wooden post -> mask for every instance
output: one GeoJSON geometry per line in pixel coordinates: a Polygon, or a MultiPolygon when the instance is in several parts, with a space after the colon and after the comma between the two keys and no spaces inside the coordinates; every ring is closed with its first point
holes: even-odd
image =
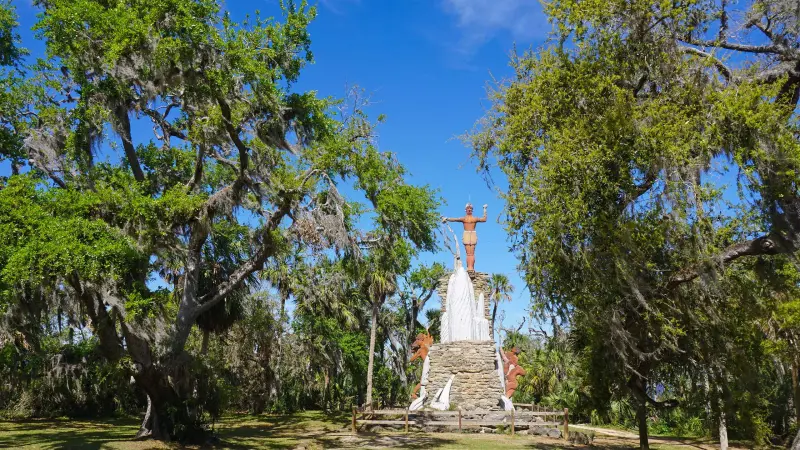
{"type": "Polygon", "coordinates": [[[564,408],[564,420],[563,424],[564,428],[564,439],[568,441],[569,435],[569,430],[568,426],[569,426],[568,412],[568,408],[564,408]]]}
{"type": "Polygon", "coordinates": [[[408,433],[409,431],[409,411],[407,408],[405,416],[405,433],[408,433]]]}
{"type": "Polygon", "coordinates": [[[353,405],[352,412],[352,433],[355,434],[357,433],[357,428],[356,414],[357,408],[354,406],[353,405]]]}
{"type": "Polygon", "coordinates": [[[459,432],[462,432],[462,413],[461,409],[459,409],[458,422],[459,432]]]}
{"type": "Polygon", "coordinates": [[[511,435],[514,435],[515,433],[515,411],[512,407],[511,414],[511,435]]]}

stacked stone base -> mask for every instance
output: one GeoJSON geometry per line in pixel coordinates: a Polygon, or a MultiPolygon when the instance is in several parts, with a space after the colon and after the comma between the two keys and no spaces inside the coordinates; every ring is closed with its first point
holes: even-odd
{"type": "Polygon", "coordinates": [[[456,341],[452,342],[434,344],[429,350],[430,368],[426,389],[428,397],[425,406],[429,406],[435,393],[446,384],[451,376],[455,375],[450,393],[450,401],[451,409],[474,410],[502,410],[500,399],[503,394],[502,386],[498,376],[495,348],[493,341],[456,341]]]}

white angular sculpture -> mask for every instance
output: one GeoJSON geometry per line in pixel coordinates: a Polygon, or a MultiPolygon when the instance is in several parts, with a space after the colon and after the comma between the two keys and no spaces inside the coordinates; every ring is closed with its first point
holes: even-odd
{"type": "Polygon", "coordinates": [[[503,395],[501,397],[501,401],[503,408],[505,411],[509,411],[514,410],[514,407],[512,401],[507,396],[503,395]]]}
{"type": "Polygon", "coordinates": [[[413,401],[409,407],[409,411],[415,411],[423,408],[425,401],[427,397],[426,386],[428,383],[428,376],[430,369],[430,360],[427,355],[424,360],[421,379],[420,384],[420,388],[419,397],[413,401]]]}
{"type": "MultiPolygon", "coordinates": [[[[503,362],[500,351],[499,347],[496,351],[496,357],[497,373],[504,393],[506,388],[505,383],[505,375],[503,369],[503,362]]],[[[510,411],[514,409],[512,400],[505,395],[502,395],[500,401],[501,405],[505,411],[510,411]]]]}
{"type": "Polygon", "coordinates": [[[453,380],[455,375],[451,375],[448,381],[443,388],[438,390],[431,404],[431,408],[444,411],[449,409],[450,405],[450,392],[453,380]]]}
{"type": "Polygon", "coordinates": [[[505,383],[505,379],[504,366],[501,354],[501,350],[498,348],[496,351],[496,362],[497,372],[503,392],[505,392],[506,388],[505,383]]]}
{"type": "Polygon", "coordinates": [[[442,330],[441,342],[449,342],[463,340],[473,340],[475,335],[474,330],[475,325],[474,320],[475,310],[474,289],[468,273],[463,267],[457,267],[450,277],[448,285],[446,302],[447,330],[442,330]]]}
{"type": "Polygon", "coordinates": [[[489,331],[489,322],[484,315],[484,310],[485,306],[483,293],[481,292],[474,315],[473,336],[473,340],[490,340],[489,331]]]}
{"type": "Polygon", "coordinates": [[[447,311],[449,307],[445,299],[445,311],[441,314],[440,319],[440,342],[444,343],[449,341],[450,332],[449,319],[449,315],[447,311]]]}
{"type": "Polygon", "coordinates": [[[482,292],[477,302],[475,301],[474,288],[468,272],[458,264],[449,279],[444,310],[441,320],[440,343],[464,340],[490,340],[488,320],[484,317],[485,301],[482,292]]]}

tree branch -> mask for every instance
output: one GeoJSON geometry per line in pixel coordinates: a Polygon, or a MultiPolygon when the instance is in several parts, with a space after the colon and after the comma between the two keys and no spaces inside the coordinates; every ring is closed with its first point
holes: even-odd
{"type": "Polygon", "coordinates": [[[711,54],[692,47],[687,47],[681,46],[680,51],[684,53],[696,55],[710,60],[717,69],[724,77],[726,81],[730,82],[733,76],[731,70],[720,60],[711,54]]]}
{"type": "Polygon", "coordinates": [[[651,167],[645,175],[645,177],[641,184],[635,185],[633,191],[629,194],[625,193],[620,196],[620,213],[622,213],[628,206],[650,190],[658,179],[659,170],[653,167],[651,167]]]}
{"type": "MultiPolygon", "coordinates": [[[[197,316],[210,309],[216,304],[223,299],[239,286],[249,275],[263,267],[264,262],[274,253],[275,248],[272,242],[263,242],[253,257],[232,273],[228,280],[220,284],[200,298],[200,306],[196,312],[197,316]]],[[[279,209],[272,214],[264,229],[264,236],[268,238],[269,233],[277,229],[282,219],[289,213],[292,203],[290,199],[286,199],[279,209]]]]}
{"type": "Polygon", "coordinates": [[[772,31],[769,27],[765,26],[761,23],[759,19],[754,19],[754,20],[746,24],[745,27],[746,28],[756,27],[758,29],[767,37],[774,42],[774,35],[772,31]]]}
{"type": "Polygon", "coordinates": [[[726,35],[728,27],[728,17],[726,9],[727,5],[727,0],[720,0],[720,25],[718,37],[718,40],[722,42],[726,41],[727,37],[726,35]]]}
{"type": "Polygon", "coordinates": [[[519,334],[526,321],[527,317],[523,317],[523,319],[517,328],[515,332],[519,334]]]}
{"type": "Polygon", "coordinates": [[[755,81],[767,83],[773,83],[788,75],[791,77],[796,77],[800,76],[800,70],[797,63],[793,61],[789,61],[787,62],[783,62],[772,68],[761,72],[750,78],[747,79],[750,81],[755,81]]]}
{"type": "Polygon", "coordinates": [[[235,162],[229,159],[223,157],[219,155],[216,151],[212,151],[209,155],[210,156],[217,161],[227,166],[236,171],[238,171],[238,167],[235,162]]]}
{"type": "Polygon", "coordinates": [[[226,101],[220,97],[217,97],[217,101],[220,107],[223,118],[224,126],[231,139],[238,150],[240,163],[239,171],[242,175],[246,170],[249,162],[248,155],[248,149],[239,136],[238,130],[234,128],[231,116],[231,111],[230,107],[226,101]]]}
{"type": "Polygon", "coordinates": [[[679,285],[693,280],[711,269],[713,263],[727,264],[739,258],[747,256],[770,255],[790,252],[786,245],[782,245],[783,239],[776,233],[772,233],[750,240],[737,243],[724,249],[708,261],[699,263],[681,271],[671,278],[668,284],[668,288],[673,288],[679,285]]]}
{"type": "Polygon", "coordinates": [[[739,44],[726,41],[717,41],[699,40],[688,38],[685,42],[694,45],[704,47],[722,48],[724,49],[748,53],[765,54],[777,54],[779,55],[784,53],[784,49],[779,46],[774,44],[758,45],[739,44]]]}
{"type": "Polygon", "coordinates": [[[54,171],[47,167],[47,165],[43,163],[41,165],[35,158],[31,158],[27,161],[35,167],[45,172],[53,182],[61,188],[66,189],[67,187],[66,183],[57,175],[56,175],[54,171]]]}
{"type": "Polygon", "coordinates": [[[189,191],[193,190],[202,178],[203,172],[203,161],[205,154],[205,144],[199,144],[198,146],[196,158],[195,163],[195,168],[193,176],[187,184],[187,188],[189,191]]]}
{"type": "Polygon", "coordinates": [[[644,383],[644,379],[640,376],[633,376],[628,382],[628,387],[636,398],[642,403],[648,403],[652,406],[658,409],[667,409],[674,408],[680,405],[680,402],[676,399],[670,399],[662,401],[657,401],[648,395],[644,383]]]}
{"type": "MultiPolygon", "coordinates": [[[[174,128],[173,125],[168,122],[165,117],[168,111],[163,116],[156,111],[148,108],[142,108],[142,111],[153,120],[153,122],[160,126],[164,132],[166,136],[180,138],[178,139],[187,140],[187,136],[181,131],[174,128]]],[[[169,105],[169,109],[174,105],[169,105]]]]}
{"type": "Polygon", "coordinates": [[[122,357],[123,351],[122,343],[116,331],[116,326],[115,322],[109,314],[100,295],[79,279],[78,273],[74,273],[67,277],[67,282],[72,288],[83,305],[91,321],[92,331],[98,338],[103,356],[111,361],[117,361],[122,357]]]}
{"type": "Polygon", "coordinates": [[[778,101],[782,102],[791,107],[791,112],[795,109],[800,99],[800,60],[798,60],[793,69],[789,71],[790,75],[781,87],[777,97],[778,101]]]}
{"type": "Polygon", "coordinates": [[[122,104],[115,109],[115,113],[117,120],[119,123],[119,130],[122,140],[124,150],[135,179],[139,182],[144,181],[144,175],[138,160],[132,140],[130,119],[129,118],[127,109],[122,104]]]}

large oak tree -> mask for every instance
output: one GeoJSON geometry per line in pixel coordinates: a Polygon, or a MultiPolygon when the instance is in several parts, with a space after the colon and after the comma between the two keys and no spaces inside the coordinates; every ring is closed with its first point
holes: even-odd
{"type": "Polygon", "coordinates": [[[800,88],[800,9],[794,0],[739,2],[697,0],[656,2],[644,0],[583,1],[555,0],[544,7],[554,27],[554,36],[544,50],[513,57],[514,78],[491,93],[494,105],[471,138],[483,169],[496,162],[508,178],[508,227],[538,308],[569,320],[577,345],[587,354],[593,396],[601,401],[616,393],[628,392],[636,401],[642,448],[647,448],[647,407],[667,408],[675,403],[655,400],[652,387],[671,373],[697,366],[698,358],[714,354],[701,340],[712,337],[706,331],[724,322],[719,315],[744,313],[730,288],[736,277],[758,274],[736,268],[755,257],[774,274],[794,258],[800,244],[800,144],[796,111],[800,88]]]}
{"type": "MultiPolygon", "coordinates": [[[[126,366],[137,386],[146,393],[149,407],[138,435],[162,439],[191,437],[201,426],[204,404],[197,394],[205,381],[201,355],[187,353],[187,341],[197,323],[207,332],[222,330],[238,317],[235,302],[250,291],[264,265],[275,266],[301,248],[313,255],[359,257],[365,237],[356,227],[363,212],[378,218],[386,232],[413,247],[430,248],[436,220],[434,194],[427,188],[405,184],[404,171],[392,154],[376,150],[373,129],[356,95],[337,101],[294,89],[302,68],[312,60],[308,28],[316,8],[286,2],[282,20],[251,17],[237,24],[212,0],[41,0],[37,34],[46,43],[47,59],[26,68],[30,100],[3,107],[2,159],[12,162],[14,175],[0,184],[0,301],[5,309],[27,311],[31,322],[42,316],[32,311],[66,299],[89,321],[105,357],[126,366]],[[336,187],[344,181],[367,195],[370,211],[346,200],[336,187]]],[[[1,16],[0,46],[8,43],[5,17],[1,16]]],[[[7,51],[0,63],[18,62],[17,54],[7,51]]],[[[33,330],[17,320],[21,332],[33,330]]]]}

